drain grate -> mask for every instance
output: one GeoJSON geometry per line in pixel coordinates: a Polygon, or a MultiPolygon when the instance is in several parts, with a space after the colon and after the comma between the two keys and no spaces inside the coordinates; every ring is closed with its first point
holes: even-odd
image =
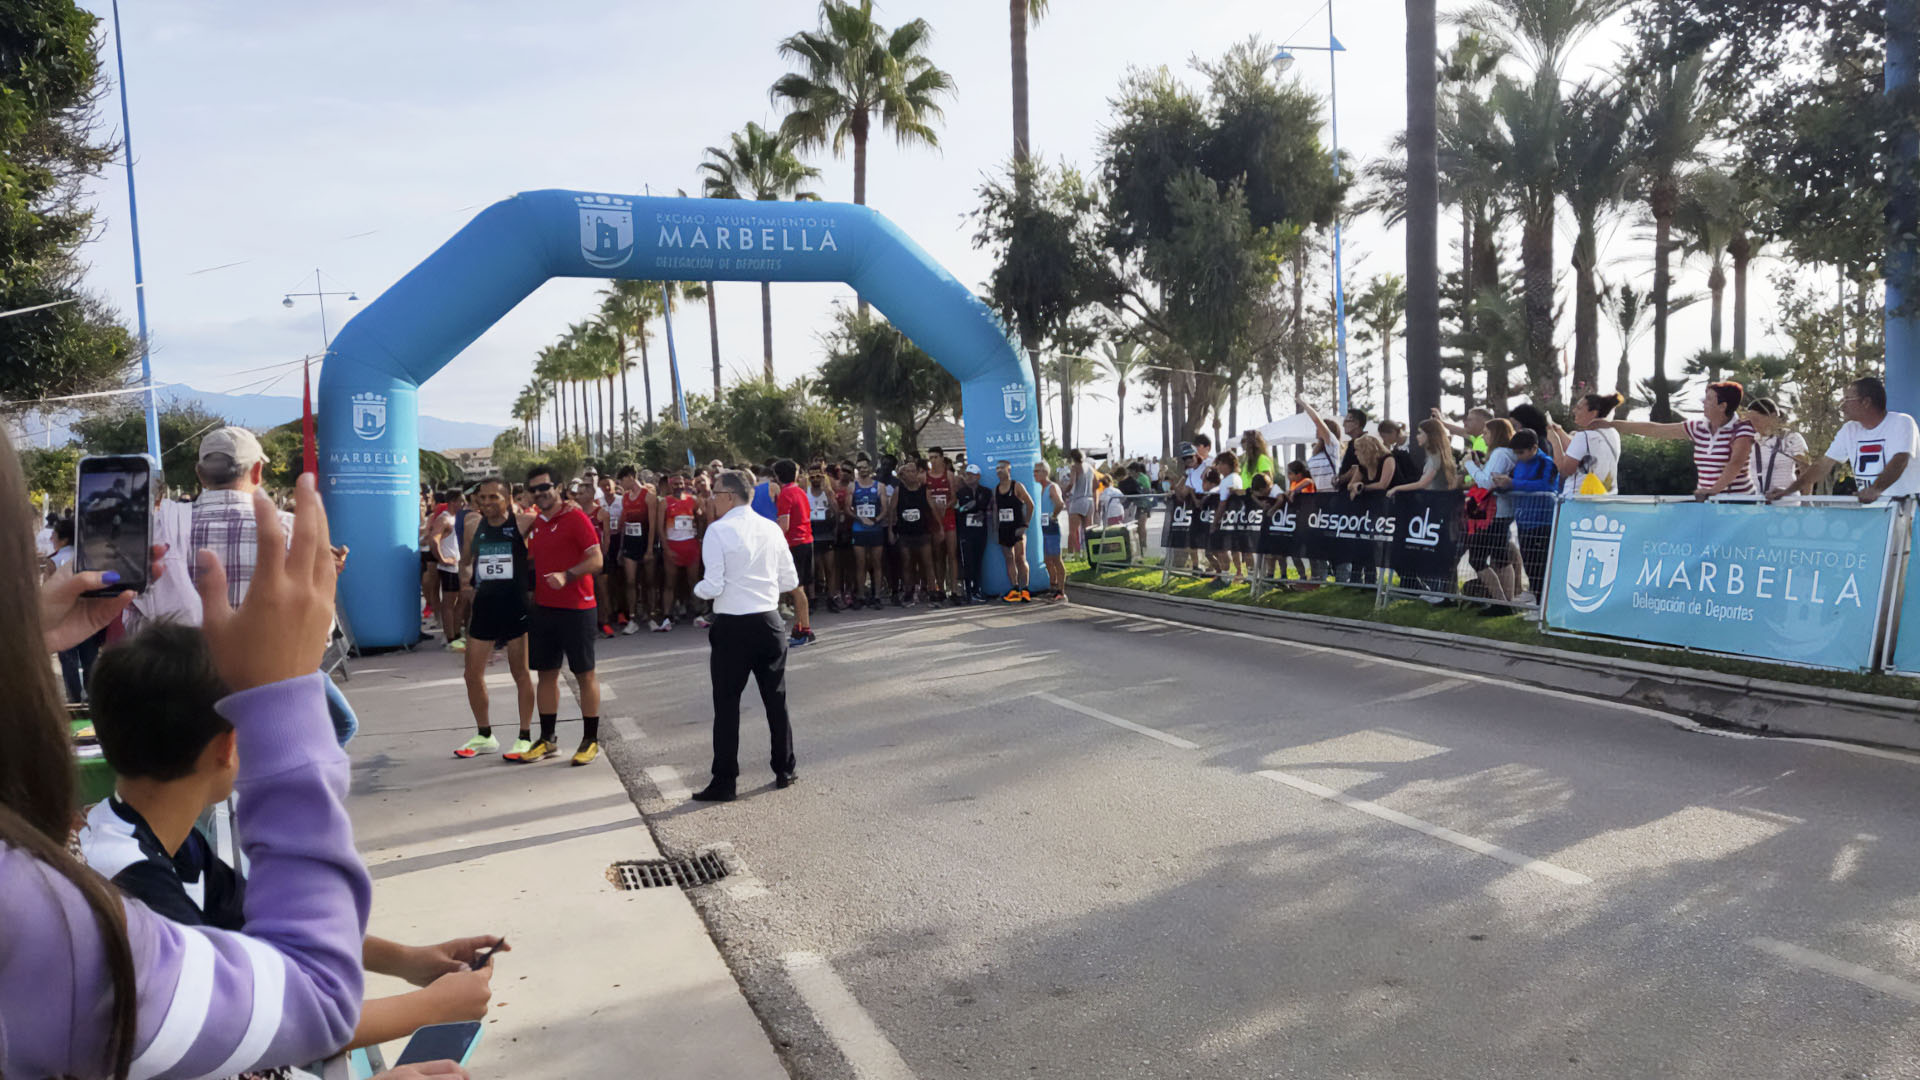
{"type": "Polygon", "coordinates": [[[691,857],[640,860],[617,863],[610,868],[609,877],[620,889],[631,890],[666,887],[693,888],[724,878],[729,874],[729,867],[716,853],[705,852],[691,857]]]}

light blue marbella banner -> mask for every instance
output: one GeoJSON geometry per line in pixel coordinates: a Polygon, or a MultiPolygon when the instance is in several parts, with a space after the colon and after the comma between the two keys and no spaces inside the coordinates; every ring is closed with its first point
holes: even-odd
{"type": "Polygon", "coordinates": [[[1560,505],[1544,617],[1549,628],[1824,667],[1865,670],[1873,663],[1893,506],[1796,506],[1720,503],[1661,503],[1574,499],[1560,505]]]}

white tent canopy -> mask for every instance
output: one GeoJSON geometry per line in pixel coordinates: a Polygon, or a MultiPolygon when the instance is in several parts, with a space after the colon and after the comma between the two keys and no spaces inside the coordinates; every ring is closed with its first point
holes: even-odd
{"type": "Polygon", "coordinates": [[[1304,411],[1289,417],[1271,422],[1258,429],[1270,446],[1312,444],[1318,436],[1314,422],[1304,411]]]}

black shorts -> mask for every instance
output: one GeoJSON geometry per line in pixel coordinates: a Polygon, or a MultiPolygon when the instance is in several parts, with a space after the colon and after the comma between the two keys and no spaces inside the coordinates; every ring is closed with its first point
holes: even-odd
{"type": "Polygon", "coordinates": [[[592,671],[595,666],[596,609],[565,609],[535,605],[529,614],[529,667],[535,671],[558,670],[564,657],[569,670],[577,674],[592,671]]]}
{"type": "Polygon", "coordinates": [[[813,583],[814,545],[810,544],[790,545],[790,551],[795,566],[799,587],[803,589],[810,587],[813,583]]]}
{"type": "Polygon", "coordinates": [[[853,546],[859,548],[877,548],[882,546],[885,541],[884,530],[877,529],[869,532],[856,531],[852,535],[853,546]]]}
{"type": "Polygon", "coordinates": [[[497,645],[505,644],[528,633],[527,599],[519,587],[510,585],[503,589],[488,588],[476,591],[473,610],[468,620],[468,634],[471,639],[493,641],[497,645]]]}
{"type": "Polygon", "coordinates": [[[998,526],[998,538],[1000,546],[1008,548],[1014,547],[1026,537],[1026,530],[1024,526],[1019,526],[1002,524],[998,526]]]}
{"type": "Polygon", "coordinates": [[[931,541],[931,535],[926,533],[900,533],[897,537],[897,543],[900,548],[910,550],[928,547],[931,541]]]}
{"type": "Polygon", "coordinates": [[[460,579],[457,571],[450,571],[443,569],[438,570],[440,585],[443,593],[452,593],[457,594],[460,590],[460,579]]]}
{"type": "Polygon", "coordinates": [[[1496,518],[1491,524],[1468,538],[1469,565],[1476,571],[1484,570],[1490,565],[1504,567],[1510,564],[1508,544],[1512,523],[1512,518],[1496,518]]]}

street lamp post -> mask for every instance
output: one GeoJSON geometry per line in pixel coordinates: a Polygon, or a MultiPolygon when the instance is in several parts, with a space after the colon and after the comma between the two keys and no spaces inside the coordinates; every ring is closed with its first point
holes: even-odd
{"type": "MultiPolygon", "coordinates": [[[[1328,29],[1328,45],[1283,44],[1272,60],[1276,70],[1284,72],[1293,64],[1295,51],[1325,51],[1329,57],[1330,101],[1330,128],[1334,179],[1338,182],[1341,177],[1339,154],[1337,99],[1337,54],[1346,51],[1334,34],[1333,5],[1330,1],[1327,5],[1328,29]]],[[[1336,326],[1337,398],[1338,411],[1344,414],[1349,407],[1346,313],[1345,309],[1341,217],[1336,209],[1333,224],[1334,299],[1336,326]]]]}
{"type": "MultiPolygon", "coordinates": [[[[314,291],[290,292],[283,295],[283,306],[289,308],[295,307],[295,297],[313,297],[318,301],[321,323],[323,361],[330,344],[330,339],[325,310],[325,299],[330,296],[345,296],[349,302],[357,302],[357,294],[352,290],[325,290],[322,273],[317,267],[314,273],[314,291]]],[[[311,404],[310,359],[303,359],[303,414],[302,419],[303,453],[303,471],[317,475],[317,450],[311,404]]]]}

